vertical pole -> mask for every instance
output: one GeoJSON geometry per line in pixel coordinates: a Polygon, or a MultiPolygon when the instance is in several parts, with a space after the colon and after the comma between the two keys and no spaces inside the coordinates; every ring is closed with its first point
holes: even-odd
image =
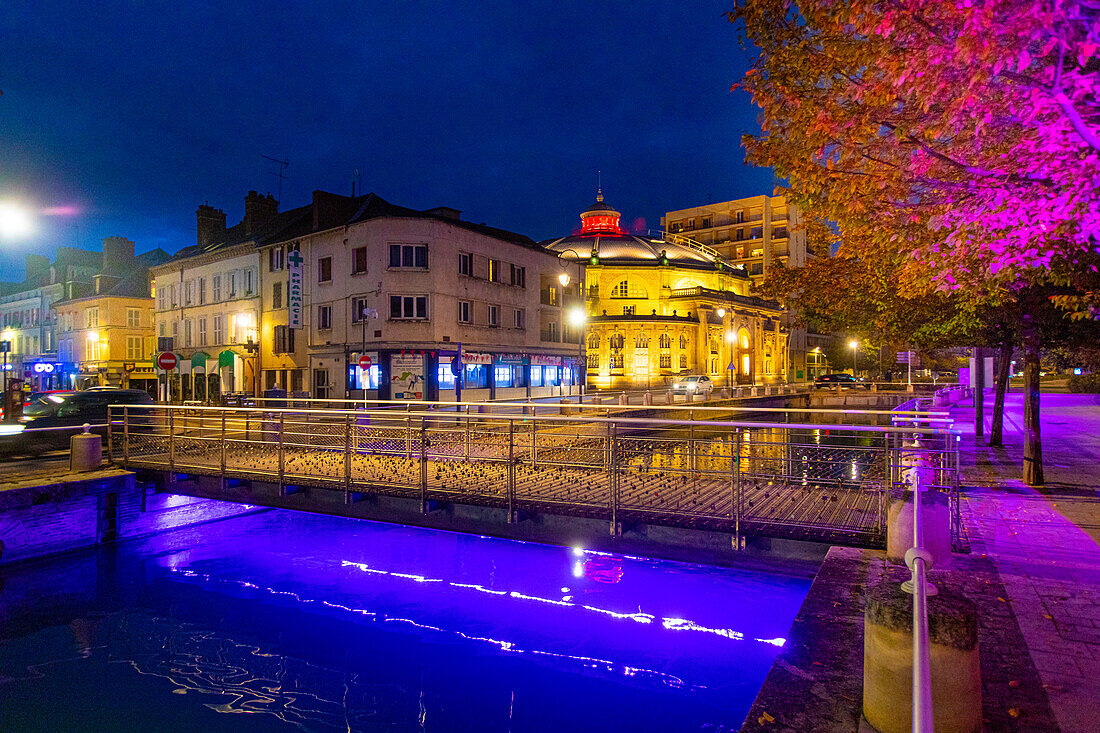
{"type": "Polygon", "coordinates": [[[465,407],[466,416],[465,419],[465,458],[467,461],[470,459],[471,441],[470,406],[468,403],[465,407]]]}
{"type": "Polygon", "coordinates": [[[344,423],[345,434],[344,437],[344,483],[345,505],[350,504],[351,468],[351,415],[346,415],[344,423]]]}
{"type": "Polygon", "coordinates": [[[621,535],[618,513],[619,506],[617,452],[617,437],[613,426],[609,422],[608,441],[608,469],[610,513],[610,536],[615,539],[621,535]]]}
{"type": "Polygon", "coordinates": [[[169,414],[168,412],[169,422],[168,448],[169,458],[170,482],[174,482],[175,464],[174,419],[174,411],[169,408],[169,414]]]}
{"type": "MultiPolygon", "coordinates": [[[[129,465],[129,428],[128,407],[124,407],[123,418],[123,455],[124,465],[129,465]]],[[[113,444],[109,438],[110,456],[113,462],[113,444]]],[[[110,427],[110,419],[109,421],[109,429],[110,427]]]]}
{"type": "Polygon", "coordinates": [[[537,428],[536,424],[537,412],[532,411],[531,430],[531,438],[532,442],[531,449],[531,460],[533,470],[536,466],[537,462],[537,428]]]}
{"type": "Polygon", "coordinates": [[[735,550],[742,550],[741,527],[741,510],[742,506],[741,475],[742,433],[741,428],[736,428],[732,471],[734,472],[733,503],[735,539],[735,550]]]}
{"type": "Polygon", "coordinates": [[[285,414],[282,410],[279,414],[278,435],[277,449],[278,453],[278,473],[279,495],[284,495],[285,481],[285,461],[284,438],[285,414]]]}
{"type": "Polygon", "coordinates": [[[224,492],[226,485],[226,478],[225,476],[227,464],[226,446],[227,438],[226,429],[227,425],[227,414],[225,410],[221,411],[221,423],[220,430],[221,434],[220,447],[220,470],[222,490],[224,492]]]}
{"type": "Polygon", "coordinates": [[[515,426],[514,419],[509,418],[509,449],[508,456],[507,519],[508,523],[515,523],[515,511],[516,465],[514,453],[515,441],[515,426]]]}
{"type": "Polygon", "coordinates": [[[984,434],[984,395],[985,383],[984,350],[977,346],[974,350],[974,366],[971,383],[973,388],[974,398],[975,442],[982,441],[984,434]]]}
{"type": "Polygon", "coordinates": [[[694,412],[692,409],[689,413],[689,455],[688,468],[692,475],[692,481],[694,485],[695,479],[696,463],[694,429],[694,412]]]}
{"type": "Polygon", "coordinates": [[[421,416],[420,423],[420,479],[421,501],[421,512],[426,515],[428,511],[427,488],[427,477],[428,473],[427,468],[426,443],[426,427],[425,418],[421,416]]]}
{"type": "Polygon", "coordinates": [[[412,454],[411,411],[411,404],[406,406],[406,456],[407,460],[411,460],[412,454]]]}

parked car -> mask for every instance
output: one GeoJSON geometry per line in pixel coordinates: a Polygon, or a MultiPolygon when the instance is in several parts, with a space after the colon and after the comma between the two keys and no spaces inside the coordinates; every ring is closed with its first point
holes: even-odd
{"type": "MultiPolygon", "coordinates": [[[[144,390],[130,389],[102,389],[93,391],[73,392],[56,392],[43,395],[24,407],[22,416],[17,424],[0,425],[0,453],[40,453],[45,451],[68,447],[70,437],[86,423],[94,426],[106,424],[109,405],[151,405],[155,402],[144,390]]],[[[106,434],[106,427],[95,427],[91,432],[106,434]]],[[[153,420],[150,415],[142,419],[153,420]]]]}
{"type": "Polygon", "coordinates": [[[673,394],[685,394],[689,393],[698,394],[709,396],[714,387],[713,383],[709,377],[705,375],[691,376],[684,377],[673,382],[672,387],[673,394]]]}
{"type": "Polygon", "coordinates": [[[867,389],[869,385],[850,374],[844,373],[823,374],[814,379],[814,386],[818,388],[828,388],[837,386],[851,388],[862,388],[867,389]]]}

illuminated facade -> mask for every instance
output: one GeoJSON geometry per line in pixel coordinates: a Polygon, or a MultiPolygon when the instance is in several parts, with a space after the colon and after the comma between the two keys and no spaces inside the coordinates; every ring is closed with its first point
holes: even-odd
{"type": "Polygon", "coordinates": [[[119,236],[104,239],[103,265],[90,284],[72,282],[66,283],[66,297],[53,303],[52,308],[56,322],[59,363],[75,365],[63,386],[81,389],[96,386],[142,389],[155,395],[156,373],[153,361],[155,349],[153,318],[153,298],[149,266],[165,261],[169,255],[160,249],[134,256],[134,242],[119,236]]]}
{"type": "Polygon", "coordinates": [[[620,229],[620,214],[603,201],[602,192],[594,205],[581,214],[582,225],[578,234],[542,243],[566,261],[584,264],[584,296],[587,385],[599,389],[664,389],[679,375],[708,374],[719,386],[786,382],[788,335],[781,326],[785,313],[776,303],[750,296],[751,283],[743,268],[737,268],[713,249],[674,235],[661,239],[630,234],[620,229]]]}

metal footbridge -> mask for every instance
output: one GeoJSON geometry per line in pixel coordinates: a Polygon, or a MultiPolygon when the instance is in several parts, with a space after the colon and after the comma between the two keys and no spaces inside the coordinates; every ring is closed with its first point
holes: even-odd
{"type": "MultiPolygon", "coordinates": [[[[500,509],[510,524],[538,513],[606,521],[613,537],[636,525],[706,530],[730,534],[736,548],[752,535],[874,547],[884,546],[888,495],[899,483],[904,454],[916,443],[931,460],[935,488],[949,494],[957,538],[958,443],[944,416],[930,411],[860,412],[860,418],[891,415],[893,425],[863,425],[789,422],[797,411],[756,409],[753,422],[729,420],[730,408],[662,408],[659,413],[571,407],[575,414],[563,415],[544,403],[485,405],[425,403],[396,407],[326,409],[275,407],[116,406],[110,413],[107,447],[111,462],[130,470],[158,474],[175,487],[197,476],[214,481],[229,496],[228,487],[255,487],[255,503],[264,504],[262,487],[278,496],[303,493],[346,505],[381,496],[416,501],[427,514],[448,503],[500,509]]],[[[829,417],[849,419],[855,416],[838,411],[829,417]]]]}

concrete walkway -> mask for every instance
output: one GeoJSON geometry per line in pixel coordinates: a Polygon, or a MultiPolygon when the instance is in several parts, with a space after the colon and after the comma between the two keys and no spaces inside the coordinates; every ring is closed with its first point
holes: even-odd
{"type": "MultiPolygon", "coordinates": [[[[1042,394],[1040,414],[1046,484],[1038,489],[1025,486],[1020,479],[1023,450],[1023,396],[1012,392],[1006,398],[1003,449],[974,443],[973,404],[956,406],[951,412],[964,432],[962,443],[964,483],[962,515],[974,555],[990,560],[1003,585],[1006,602],[1018,626],[1061,731],[1100,731],[1100,492],[1100,395],[1042,394]]],[[[987,441],[993,399],[987,395],[985,436],[987,441]]]]}

